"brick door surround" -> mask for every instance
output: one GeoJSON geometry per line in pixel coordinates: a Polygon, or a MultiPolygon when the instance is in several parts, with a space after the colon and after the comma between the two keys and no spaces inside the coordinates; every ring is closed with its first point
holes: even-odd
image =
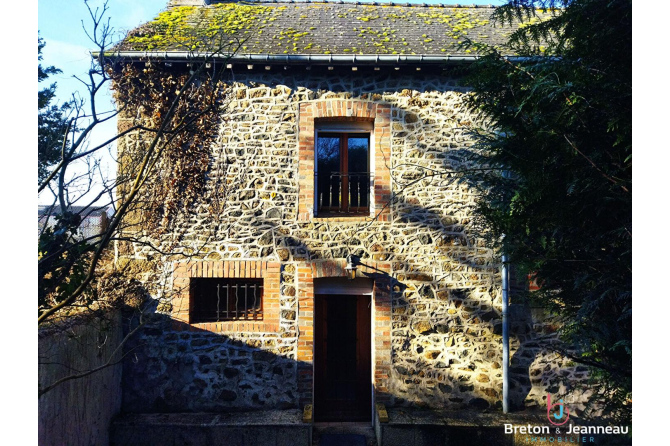
{"type": "MultiPolygon", "coordinates": [[[[306,262],[298,266],[299,291],[298,296],[298,327],[299,331],[298,348],[298,386],[300,405],[313,404],[314,352],[314,279],[336,277],[344,279],[346,275],[345,267],[346,259],[336,259],[306,262]]],[[[372,299],[372,371],[375,402],[384,403],[388,401],[388,382],[391,364],[391,313],[390,272],[391,264],[386,262],[369,262],[370,269],[363,265],[357,270],[358,277],[366,277],[366,273],[374,276],[372,299]]]]}

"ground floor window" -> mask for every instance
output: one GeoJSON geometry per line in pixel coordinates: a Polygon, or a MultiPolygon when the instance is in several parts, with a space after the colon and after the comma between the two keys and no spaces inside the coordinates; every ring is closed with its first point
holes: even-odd
{"type": "Polygon", "coordinates": [[[263,279],[199,278],[192,278],[190,283],[191,303],[191,323],[228,321],[235,320],[263,320],[263,279]]]}

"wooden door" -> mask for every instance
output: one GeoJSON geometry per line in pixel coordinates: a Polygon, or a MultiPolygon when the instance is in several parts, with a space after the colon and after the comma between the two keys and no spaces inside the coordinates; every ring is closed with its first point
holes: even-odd
{"type": "Polygon", "coordinates": [[[315,400],[314,411],[315,421],[370,421],[372,392],[371,381],[370,296],[356,295],[317,295],[315,305],[315,400]]]}

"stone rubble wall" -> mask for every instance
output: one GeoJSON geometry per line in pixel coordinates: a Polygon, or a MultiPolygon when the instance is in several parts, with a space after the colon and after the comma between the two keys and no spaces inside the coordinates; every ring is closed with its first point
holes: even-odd
{"type": "MultiPolygon", "coordinates": [[[[137,362],[126,361],[124,372],[124,407],[129,412],[204,412],[231,409],[282,409],[297,408],[296,373],[296,362],[289,357],[279,354],[281,338],[274,334],[262,333],[254,335],[245,333],[234,336],[202,331],[196,332],[171,330],[153,323],[137,340],[143,344],[137,353],[137,362]]],[[[170,321],[162,321],[169,325],[170,321]]]]}
{"type": "MultiPolygon", "coordinates": [[[[296,265],[287,263],[282,266],[280,277],[280,322],[278,333],[242,332],[218,333],[191,327],[186,323],[172,319],[159,310],[141,331],[129,342],[128,349],[132,355],[124,364],[124,383],[123,388],[124,412],[212,412],[228,410],[298,409],[297,374],[297,300],[295,290],[296,265]]],[[[169,294],[161,299],[170,299],[169,294]]]]}
{"type": "MultiPolygon", "coordinates": [[[[320,259],[343,259],[350,251],[363,260],[390,261],[395,284],[392,299],[392,365],[389,380],[390,404],[443,407],[450,409],[499,407],[502,393],[501,344],[501,284],[498,259],[483,237],[483,230],[473,219],[472,209],[478,196],[473,186],[450,175],[420,176],[433,172],[455,172],[474,167],[467,158],[474,145],[467,132],[474,120],[463,104],[467,89],[459,86],[457,79],[429,73],[412,75],[338,73],[334,76],[314,71],[277,73],[235,73],[231,101],[224,111],[219,136],[213,147],[208,191],[192,209],[182,213],[174,233],[153,243],[205,260],[267,259],[289,265],[320,259]],[[336,98],[379,102],[392,106],[390,166],[394,199],[388,221],[338,221],[321,218],[298,222],[298,114],[300,101],[325,101],[336,98]]],[[[184,406],[192,410],[296,404],[291,382],[297,372],[283,360],[296,360],[295,352],[276,352],[277,345],[266,344],[267,340],[290,339],[291,347],[297,344],[295,288],[302,286],[294,277],[290,294],[282,298],[282,325],[278,334],[224,334],[241,339],[251,349],[259,348],[277,354],[277,366],[228,340],[216,341],[218,335],[169,332],[154,337],[161,342],[148,356],[159,363],[131,388],[138,395],[131,405],[139,404],[146,395],[156,400],[155,388],[161,388],[164,400],[170,387],[183,400],[168,407],[184,406]],[[170,366],[170,356],[180,351],[189,364],[170,366]],[[225,371],[235,360],[243,368],[239,375],[225,371]],[[180,372],[192,380],[177,378],[180,372]]],[[[525,405],[542,405],[548,388],[562,378],[585,378],[584,372],[538,347],[539,340],[556,335],[543,333],[541,323],[523,322],[512,339],[513,370],[518,376],[511,389],[525,405]]],[[[137,244],[130,256],[139,259],[158,256],[146,245],[137,244]]],[[[130,135],[123,144],[131,150],[138,141],[130,135]]],[[[180,256],[162,256],[166,266],[180,256]]]]}

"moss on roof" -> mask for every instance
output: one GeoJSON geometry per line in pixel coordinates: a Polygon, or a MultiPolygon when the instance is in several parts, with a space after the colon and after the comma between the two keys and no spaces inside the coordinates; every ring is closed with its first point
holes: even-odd
{"type": "Polygon", "coordinates": [[[493,45],[501,45],[514,28],[507,26],[494,28],[488,19],[494,9],[486,7],[414,7],[390,5],[367,5],[324,3],[220,3],[207,6],[174,6],[161,13],[152,21],[132,31],[117,49],[124,50],[149,51],[205,51],[237,49],[241,54],[371,54],[426,55],[467,55],[469,50],[459,49],[459,45],[465,38],[493,45]]]}

